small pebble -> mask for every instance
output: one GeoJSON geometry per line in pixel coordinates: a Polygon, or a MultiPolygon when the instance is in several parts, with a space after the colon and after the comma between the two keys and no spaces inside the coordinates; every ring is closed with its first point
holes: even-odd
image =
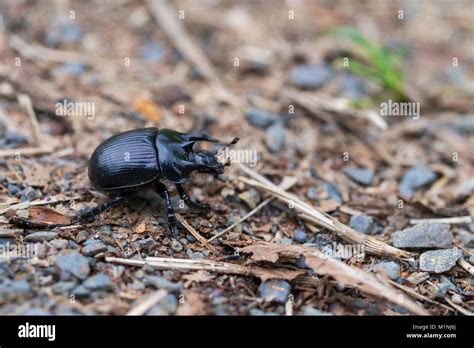
{"type": "Polygon", "coordinates": [[[170,292],[178,292],[182,289],[182,285],[179,283],[174,283],[162,277],[156,276],[148,276],[144,278],[144,283],[151,286],[155,287],[157,289],[162,289],[166,290],[170,292]]]}
{"type": "Polygon", "coordinates": [[[297,229],[294,234],[294,239],[300,243],[306,243],[308,238],[306,233],[300,229],[297,229]]]}
{"type": "Polygon", "coordinates": [[[86,256],[93,256],[101,252],[107,251],[107,247],[101,240],[97,240],[93,239],[95,240],[90,240],[85,243],[83,248],[82,249],[82,253],[86,256]]]}
{"type": "Polygon", "coordinates": [[[69,243],[69,241],[64,239],[54,239],[50,241],[50,244],[55,248],[59,250],[60,249],[65,249],[68,247],[69,243]]]}
{"type": "Polygon", "coordinates": [[[372,233],[375,230],[376,226],[372,217],[365,215],[355,215],[353,216],[352,216],[349,223],[351,228],[359,232],[366,234],[372,233]]]}
{"type": "Polygon", "coordinates": [[[372,183],[374,175],[374,173],[372,170],[364,168],[346,167],[342,169],[342,172],[355,182],[366,186],[370,186],[372,183]]]}
{"type": "Polygon", "coordinates": [[[4,295],[25,295],[31,293],[32,290],[30,285],[26,279],[14,280],[6,279],[1,283],[0,284],[0,297],[4,295]]]}
{"type": "Polygon", "coordinates": [[[329,312],[325,312],[320,310],[319,309],[308,306],[307,305],[304,309],[302,314],[306,316],[332,316],[333,314],[329,312]]]}
{"type": "Polygon", "coordinates": [[[404,196],[409,198],[413,195],[415,190],[427,185],[433,182],[436,178],[436,174],[422,166],[415,166],[408,170],[405,174],[401,180],[399,187],[399,192],[401,196],[404,196]]]}
{"type": "Polygon", "coordinates": [[[373,269],[377,272],[385,272],[389,278],[393,280],[397,279],[400,275],[400,266],[396,263],[392,261],[388,262],[381,262],[375,265],[373,269]]]}
{"type": "Polygon", "coordinates": [[[322,86],[331,79],[334,75],[334,71],[329,65],[324,64],[320,65],[300,65],[293,68],[291,72],[291,83],[295,86],[299,88],[306,89],[315,89],[322,86]]]}
{"type": "Polygon", "coordinates": [[[35,243],[45,241],[50,241],[57,237],[58,234],[55,232],[51,232],[47,231],[49,232],[35,232],[28,235],[25,238],[26,241],[31,243],[35,243]]]}
{"type": "Polygon", "coordinates": [[[317,187],[313,186],[312,186],[308,188],[306,196],[311,199],[316,200],[318,199],[318,191],[317,187]]]}
{"type": "Polygon", "coordinates": [[[77,285],[77,283],[73,281],[62,281],[55,283],[52,287],[53,292],[57,294],[65,294],[71,292],[77,285]]]}
{"type": "Polygon", "coordinates": [[[191,257],[193,259],[201,259],[205,258],[205,255],[203,253],[199,252],[194,252],[191,257]]]}
{"type": "Polygon", "coordinates": [[[83,284],[84,287],[91,290],[101,290],[108,291],[113,290],[113,284],[109,277],[106,273],[100,273],[92,276],[87,279],[83,284]]]}
{"type": "Polygon", "coordinates": [[[261,283],[258,289],[258,295],[266,302],[270,302],[285,303],[287,300],[291,290],[291,285],[287,282],[283,280],[271,279],[261,283]]]}
{"type": "Polygon", "coordinates": [[[267,128],[274,123],[280,119],[279,115],[265,110],[254,108],[253,108],[248,111],[245,115],[248,121],[252,124],[260,128],[267,128]]]}
{"type": "Polygon", "coordinates": [[[282,122],[276,122],[271,126],[267,129],[266,133],[265,142],[267,148],[270,152],[275,153],[282,151],[285,145],[286,139],[286,130],[282,122]]]}
{"type": "Polygon", "coordinates": [[[141,49],[140,57],[147,63],[152,64],[158,63],[163,60],[166,54],[166,48],[161,45],[152,41],[148,41],[141,49]]]}
{"type": "Polygon", "coordinates": [[[449,228],[449,225],[437,223],[421,223],[392,234],[392,244],[398,248],[451,248],[453,240],[453,235],[449,228]]]}
{"type": "Polygon", "coordinates": [[[21,193],[21,198],[20,198],[22,202],[29,201],[31,201],[38,197],[38,195],[37,193],[32,187],[28,186],[23,189],[21,193]]]}
{"type": "Polygon", "coordinates": [[[342,196],[339,190],[338,186],[332,183],[324,183],[323,188],[328,195],[329,198],[341,204],[343,203],[342,196]]]}
{"type": "Polygon", "coordinates": [[[183,249],[183,248],[182,244],[178,241],[174,239],[173,239],[171,243],[171,247],[173,251],[178,252],[182,251],[183,249]]]}
{"type": "Polygon", "coordinates": [[[450,269],[454,267],[458,259],[462,256],[462,252],[457,248],[453,248],[451,249],[437,250],[427,251],[420,255],[420,269],[427,272],[434,273],[441,273],[449,271],[450,269]]]}
{"type": "Polygon", "coordinates": [[[64,250],[59,253],[56,257],[56,264],[61,270],[71,274],[76,277],[80,279],[85,279],[89,275],[90,271],[90,267],[87,258],[82,255],[77,251],[64,250]]]}

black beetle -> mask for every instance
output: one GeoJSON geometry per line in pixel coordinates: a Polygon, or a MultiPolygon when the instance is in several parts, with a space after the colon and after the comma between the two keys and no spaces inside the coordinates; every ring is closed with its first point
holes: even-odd
{"type": "MultiPolygon", "coordinates": [[[[127,195],[141,189],[150,188],[155,189],[166,202],[167,216],[169,227],[174,237],[177,235],[177,222],[169,193],[162,180],[165,179],[175,185],[180,196],[188,206],[198,209],[208,210],[210,206],[192,201],[182,186],[189,178],[193,171],[218,175],[224,173],[224,167],[230,164],[229,162],[222,164],[217,158],[217,152],[201,151],[193,151],[194,144],[199,141],[204,141],[218,143],[218,140],[206,134],[187,134],[168,129],[160,129],[152,127],[148,128],[126,131],[115,135],[102,142],[94,151],[89,161],[88,174],[93,187],[108,194],[112,199],[99,205],[92,209],[83,210],[73,222],[91,222],[106,210],[123,201],[127,195]]],[[[238,137],[231,142],[227,146],[237,143],[238,137]]]]}

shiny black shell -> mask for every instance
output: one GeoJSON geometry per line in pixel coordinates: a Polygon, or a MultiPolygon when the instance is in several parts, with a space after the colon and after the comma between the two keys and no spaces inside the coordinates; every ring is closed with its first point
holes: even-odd
{"type": "Polygon", "coordinates": [[[93,153],[90,159],[88,173],[91,183],[95,189],[103,191],[130,191],[139,187],[144,186],[158,179],[161,174],[158,157],[157,149],[155,143],[156,137],[159,131],[158,128],[153,127],[149,128],[132,130],[117,134],[107,139],[98,146],[93,153]]]}

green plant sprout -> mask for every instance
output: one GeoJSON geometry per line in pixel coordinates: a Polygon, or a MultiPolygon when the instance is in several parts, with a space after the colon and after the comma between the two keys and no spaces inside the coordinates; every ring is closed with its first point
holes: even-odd
{"type": "Polygon", "coordinates": [[[406,48],[402,47],[394,50],[385,48],[373,43],[353,28],[347,27],[339,27],[329,31],[328,34],[346,38],[355,44],[359,49],[356,53],[363,59],[352,59],[346,68],[353,73],[375,82],[381,86],[392,95],[395,100],[400,101],[407,99],[404,87],[403,57],[406,53],[406,48]]]}

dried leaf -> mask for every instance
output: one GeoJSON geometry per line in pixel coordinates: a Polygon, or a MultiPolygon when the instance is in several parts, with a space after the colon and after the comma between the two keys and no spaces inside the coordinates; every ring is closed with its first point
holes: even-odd
{"type": "Polygon", "coordinates": [[[317,250],[297,245],[289,245],[287,246],[264,242],[255,242],[257,243],[238,249],[238,250],[245,253],[252,253],[251,260],[258,261],[277,262],[280,258],[289,259],[295,259],[299,256],[304,256],[306,265],[312,268],[315,273],[322,275],[329,275],[335,279],[341,286],[352,286],[366,293],[387,299],[393,303],[403,306],[412,312],[419,315],[425,315],[429,313],[426,310],[415,302],[398,291],[381,278],[376,277],[372,274],[365,272],[355,267],[347,265],[317,250]]]}

